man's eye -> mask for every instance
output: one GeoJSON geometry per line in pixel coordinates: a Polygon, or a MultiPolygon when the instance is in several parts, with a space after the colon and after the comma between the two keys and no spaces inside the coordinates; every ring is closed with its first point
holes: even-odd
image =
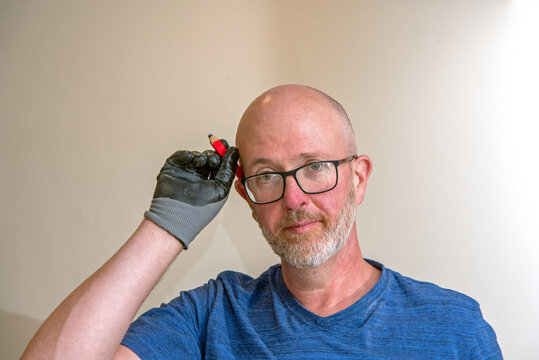
{"type": "Polygon", "coordinates": [[[329,167],[329,163],[315,163],[307,166],[307,171],[310,173],[318,173],[326,171],[329,167]]]}
{"type": "Polygon", "coordinates": [[[259,184],[262,184],[269,183],[276,180],[278,176],[279,175],[273,174],[262,174],[258,176],[257,175],[256,179],[259,184]]]}
{"type": "Polygon", "coordinates": [[[317,164],[312,164],[309,166],[309,170],[314,171],[318,171],[322,169],[323,168],[323,164],[319,163],[315,163],[317,164]]]}

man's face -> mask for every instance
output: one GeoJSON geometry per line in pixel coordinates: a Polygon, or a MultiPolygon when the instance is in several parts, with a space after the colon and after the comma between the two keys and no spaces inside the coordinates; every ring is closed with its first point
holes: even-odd
{"type": "MultiPolygon", "coordinates": [[[[241,155],[242,165],[246,176],[272,171],[288,171],[311,162],[323,160],[340,160],[352,155],[347,152],[339,116],[322,100],[314,98],[297,98],[275,99],[271,98],[262,100],[259,108],[247,113],[239,129],[236,141],[241,155]]],[[[293,177],[286,177],[286,189],[282,199],[274,203],[259,205],[249,203],[253,212],[253,216],[258,223],[264,235],[276,253],[289,263],[297,267],[306,267],[317,266],[324,262],[343,246],[355,221],[355,208],[358,203],[358,199],[355,189],[357,183],[354,179],[354,163],[338,166],[339,180],[337,185],[333,190],[319,194],[306,194],[301,190],[293,177]]],[[[241,184],[236,183],[236,189],[245,197],[241,184]]]]}

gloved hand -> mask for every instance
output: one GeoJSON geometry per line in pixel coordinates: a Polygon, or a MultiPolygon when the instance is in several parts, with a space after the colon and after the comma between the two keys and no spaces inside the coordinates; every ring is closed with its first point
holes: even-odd
{"type": "Polygon", "coordinates": [[[208,150],[201,153],[194,151],[178,151],[168,158],[157,177],[157,183],[150,209],[145,212],[144,216],[170,233],[180,241],[186,249],[199,232],[216,216],[226,201],[233,182],[239,157],[239,151],[234,147],[229,147],[222,159],[212,150],[208,150]]]}

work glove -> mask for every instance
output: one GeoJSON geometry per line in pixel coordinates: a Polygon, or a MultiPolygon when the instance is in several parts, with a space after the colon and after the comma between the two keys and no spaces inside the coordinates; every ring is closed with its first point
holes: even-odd
{"type": "Polygon", "coordinates": [[[239,153],[235,147],[230,147],[221,159],[213,150],[208,150],[201,153],[194,151],[178,151],[168,158],[157,177],[157,183],[150,209],[144,213],[145,217],[164,229],[177,238],[186,249],[199,232],[216,216],[225,203],[234,179],[239,153]]]}

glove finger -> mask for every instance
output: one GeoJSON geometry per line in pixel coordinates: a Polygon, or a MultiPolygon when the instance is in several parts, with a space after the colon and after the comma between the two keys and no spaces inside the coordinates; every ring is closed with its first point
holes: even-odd
{"type": "Polygon", "coordinates": [[[220,140],[224,147],[228,149],[229,147],[229,146],[228,142],[224,139],[220,139],[220,140]]]}
{"type": "Polygon", "coordinates": [[[211,169],[206,167],[207,156],[197,151],[180,150],[176,152],[168,158],[159,175],[168,175],[177,178],[192,179],[189,181],[196,181],[195,179],[203,180],[209,177],[211,169]]]}
{"type": "Polygon", "coordinates": [[[211,150],[207,150],[202,153],[207,157],[206,166],[207,166],[213,169],[217,168],[219,166],[221,159],[220,157],[215,151],[211,150]]]}
{"type": "Polygon", "coordinates": [[[169,157],[166,161],[167,164],[178,167],[179,166],[185,165],[189,163],[193,160],[194,156],[192,152],[187,150],[179,150],[181,151],[177,151],[169,157]]]}
{"type": "Polygon", "coordinates": [[[189,162],[189,167],[194,168],[199,168],[203,167],[206,163],[207,159],[206,155],[203,154],[197,151],[194,151],[192,152],[194,156],[190,163],[189,162]]]}
{"type": "Polygon", "coordinates": [[[215,175],[214,180],[226,187],[226,191],[227,193],[233,183],[239,157],[239,152],[235,147],[231,146],[224,155],[221,160],[221,164],[215,175]]]}

